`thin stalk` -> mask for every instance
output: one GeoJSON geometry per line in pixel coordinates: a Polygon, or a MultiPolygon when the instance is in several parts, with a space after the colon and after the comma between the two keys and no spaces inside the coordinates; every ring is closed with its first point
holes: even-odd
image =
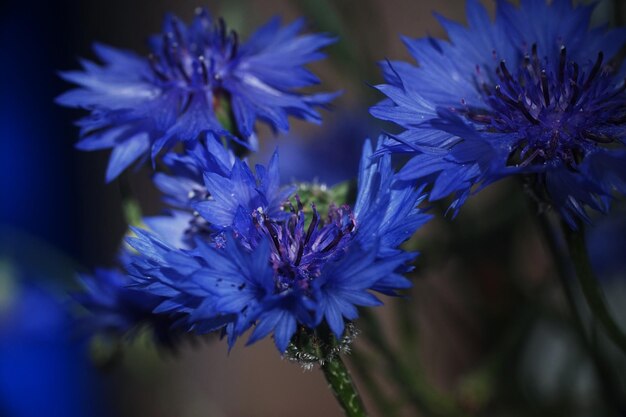
{"type": "Polygon", "coordinates": [[[345,413],[349,417],[366,417],[367,413],[365,407],[355,386],[348,370],[339,355],[335,355],[329,360],[325,361],[321,368],[332,392],[345,413]]]}
{"type": "Polygon", "coordinates": [[[568,248],[576,273],[577,278],[584,296],[594,316],[602,326],[609,338],[626,354],[626,336],[623,331],[615,321],[612,316],[605,301],[604,295],[596,278],[592,269],[586,248],[584,236],[582,230],[574,231],[565,224],[563,228],[568,248]]]}
{"type": "Polygon", "coordinates": [[[621,26],[626,20],[626,8],[623,1],[621,0],[614,0],[613,3],[614,3],[615,11],[614,16],[615,14],[615,25],[617,26],[621,26]]]}
{"type": "MultiPolygon", "coordinates": [[[[580,275],[578,268],[574,269],[575,259],[570,260],[559,243],[559,228],[551,222],[546,213],[539,213],[538,217],[543,234],[557,268],[557,273],[567,302],[572,315],[574,329],[582,346],[586,350],[590,357],[598,375],[606,401],[617,409],[622,409],[624,405],[616,382],[609,365],[598,352],[596,344],[590,338],[577,305],[572,284],[574,283],[573,274],[580,275]]],[[[562,225],[566,235],[571,231],[568,225],[562,225]]],[[[598,318],[594,316],[593,320],[594,324],[598,318]]],[[[574,256],[572,252],[570,247],[570,257],[574,256]]],[[[594,327],[592,327],[592,338],[594,335],[594,327]]]]}
{"type": "Polygon", "coordinates": [[[374,361],[359,350],[353,347],[350,356],[353,367],[363,384],[370,398],[380,413],[386,417],[398,417],[398,404],[386,396],[378,383],[377,378],[372,376],[372,370],[375,374],[377,370],[373,365],[374,361]]]}
{"type": "Polygon", "coordinates": [[[441,417],[460,417],[465,415],[452,398],[441,393],[427,381],[421,372],[412,371],[400,358],[397,352],[392,349],[386,341],[379,323],[371,312],[364,311],[360,320],[363,325],[363,334],[372,346],[379,352],[386,362],[389,376],[397,385],[407,399],[414,406],[425,414],[441,417]]]}
{"type": "Polygon", "coordinates": [[[604,329],[607,336],[626,354],[626,335],[613,318],[606,304],[603,293],[592,269],[585,242],[582,224],[577,231],[564,222],[559,226],[550,221],[548,214],[531,186],[525,183],[525,189],[528,193],[528,200],[536,211],[543,232],[557,266],[562,285],[568,302],[572,308],[576,326],[581,328],[586,340],[587,336],[584,325],[577,310],[575,301],[572,294],[570,279],[575,276],[579,284],[585,299],[593,315],[604,329]],[[562,246],[567,246],[566,252],[562,246]],[[561,242],[564,237],[565,245],[561,242]]]}
{"type": "Polygon", "coordinates": [[[572,270],[572,266],[559,244],[558,236],[558,232],[551,223],[547,213],[539,213],[537,217],[539,221],[540,227],[544,240],[547,244],[553,261],[557,270],[557,274],[570,311],[572,315],[574,325],[577,331],[585,342],[587,339],[587,332],[576,302],[572,286],[571,277],[576,272],[572,270]]]}
{"type": "Polygon", "coordinates": [[[417,358],[418,345],[417,324],[410,307],[410,303],[405,299],[398,299],[395,304],[395,318],[398,324],[403,353],[409,358],[417,358]]]}

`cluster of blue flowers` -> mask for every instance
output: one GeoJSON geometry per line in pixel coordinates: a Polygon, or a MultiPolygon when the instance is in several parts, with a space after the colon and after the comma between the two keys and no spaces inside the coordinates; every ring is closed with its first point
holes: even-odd
{"type": "Polygon", "coordinates": [[[256,150],[255,121],[261,120],[279,132],[288,130],[288,115],[319,123],[316,107],[327,105],[337,94],[302,94],[297,91],[319,81],[304,65],[323,57],[320,49],[334,41],[327,35],[299,35],[302,21],[283,27],[274,19],[244,43],[219,20],[215,21],[202,9],[188,27],[173,16],[166,17],[162,34],[150,38],[151,54],[146,58],[98,44],[95,49],[104,66],[84,60],[83,71],[63,72],[62,77],[80,86],[58,98],[60,104],[88,109],[90,114],[79,122],[82,139],[77,146],[84,150],[113,148],[106,179],[113,180],[133,162],[159,159],[166,171],[156,173],[153,180],[170,208],[162,215],[143,219],[147,229],[134,228],[121,262],[125,273],[104,270],[84,279],[87,289],[79,301],[99,316],[94,326],[125,333],[139,324],[151,324],[158,336],[176,332],[206,333],[220,330],[230,345],[250,329],[249,344],[272,334],[279,352],[285,352],[296,333],[324,326],[339,340],[348,323],[358,317],[358,308],[381,305],[374,292],[391,295],[412,285],[406,276],[416,255],[399,247],[430,219],[419,207],[427,195],[431,201],[453,195],[451,208],[455,213],[473,192],[512,174],[524,178],[541,200],[554,206],[573,228],[588,218],[587,207],[606,212],[615,191],[626,194],[626,73],[618,58],[626,30],[599,28],[587,30],[593,6],[573,7],[568,0],[523,0],[519,8],[502,0],[493,21],[477,0],[467,0],[468,28],[440,17],[450,41],[428,38],[403,40],[420,66],[390,60],[380,64],[387,83],[376,87],[388,97],[370,110],[373,116],[396,123],[405,130],[381,137],[375,146],[369,140],[363,145],[355,200],[322,206],[298,193],[298,186],[280,184],[277,151],[266,166],[250,167],[240,150],[256,150]],[[412,157],[399,172],[393,171],[391,157],[398,152],[412,157]]]}
{"type": "Polygon", "coordinates": [[[372,291],[391,295],[412,285],[403,274],[410,271],[415,254],[398,249],[430,217],[417,208],[425,195],[412,182],[400,181],[392,168],[390,155],[372,156],[382,150],[366,140],[361,159],[356,199],[352,207],[342,200],[319,208],[309,199],[302,201],[296,186],[281,184],[276,151],[267,165],[258,165],[253,169],[235,154],[230,139],[253,150],[255,141],[254,124],[258,118],[278,130],[288,129],[287,114],[318,123],[319,116],[313,107],[328,103],[336,94],[301,95],[294,90],[319,81],[302,65],[322,57],[319,49],[333,41],[326,35],[298,35],[302,21],[281,28],[277,19],[257,31],[247,43],[241,45],[235,32],[227,33],[223,22],[214,23],[202,9],[188,28],[172,15],[166,18],[163,35],[151,38],[151,54],[148,59],[97,44],[96,51],[106,66],[85,62],[83,72],[64,72],[63,77],[81,86],[59,97],[59,103],[90,109],[90,114],[79,122],[83,138],[78,147],[85,150],[113,148],[106,179],[112,180],[133,161],[158,157],[165,170],[154,175],[154,182],[170,208],[162,215],[143,219],[148,230],[135,228],[121,259],[124,272],[104,269],[82,279],[86,291],[76,298],[93,313],[92,328],[123,335],[142,325],[151,326],[159,341],[172,343],[168,335],[183,332],[204,333],[220,330],[231,344],[252,327],[249,343],[272,334],[279,352],[285,352],[298,328],[313,329],[324,324],[338,340],[343,337],[346,322],[358,318],[357,307],[382,304],[372,291]],[[183,141],[183,152],[174,152],[172,144],[183,141]]]}

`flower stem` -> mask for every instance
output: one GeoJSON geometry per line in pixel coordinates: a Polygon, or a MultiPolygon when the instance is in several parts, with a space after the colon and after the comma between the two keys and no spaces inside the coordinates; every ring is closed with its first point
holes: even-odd
{"type": "Polygon", "coordinates": [[[390,379],[396,383],[398,389],[413,406],[425,415],[430,415],[440,417],[464,417],[465,413],[460,409],[452,397],[440,392],[427,380],[422,371],[412,370],[405,363],[386,341],[380,324],[374,314],[364,310],[359,322],[363,325],[363,334],[371,345],[386,361],[390,379]]]}
{"type": "Polygon", "coordinates": [[[593,272],[587,252],[585,244],[584,236],[582,231],[574,231],[565,224],[563,228],[568,248],[576,273],[577,278],[586,301],[594,316],[603,327],[609,337],[622,351],[626,353],[626,336],[623,331],[614,320],[606,304],[603,293],[593,272]]]}
{"type": "Polygon", "coordinates": [[[381,379],[377,377],[380,371],[376,360],[371,356],[364,353],[359,349],[353,347],[350,356],[350,362],[366,390],[375,407],[377,408],[380,414],[386,417],[397,417],[400,404],[394,399],[390,399],[381,388],[381,383],[385,383],[381,379]]]}
{"type": "MultiPolygon", "coordinates": [[[[575,251],[571,251],[569,240],[567,244],[570,252],[570,256],[566,253],[558,225],[550,221],[546,212],[537,215],[539,220],[544,239],[548,245],[552,256],[556,264],[558,274],[565,297],[572,315],[572,322],[580,343],[592,361],[602,386],[602,392],[607,402],[618,409],[623,409],[624,405],[618,385],[611,370],[611,366],[602,356],[589,336],[576,301],[573,286],[573,275],[581,276],[572,263],[575,251]]],[[[573,233],[567,225],[563,225],[564,234],[573,233]]],[[[584,239],[581,238],[584,257],[588,258],[584,246],[584,239]]],[[[592,325],[592,333],[594,329],[592,325]]]]}
{"type": "Polygon", "coordinates": [[[584,342],[587,342],[587,334],[582,317],[578,309],[571,280],[572,276],[575,272],[572,268],[572,264],[569,260],[563,246],[562,239],[559,239],[560,235],[557,225],[553,224],[545,211],[537,214],[544,240],[548,245],[552,259],[557,270],[557,274],[571,314],[574,326],[584,342]]]}
{"type": "Polygon", "coordinates": [[[354,384],[348,370],[339,355],[334,355],[331,359],[325,362],[321,367],[325,377],[329,384],[329,387],[337,400],[348,417],[366,417],[367,415],[364,405],[354,384]]]}

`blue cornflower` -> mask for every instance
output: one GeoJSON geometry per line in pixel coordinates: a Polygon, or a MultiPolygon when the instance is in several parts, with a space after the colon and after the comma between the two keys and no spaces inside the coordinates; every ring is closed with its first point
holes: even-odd
{"type": "MultiPolygon", "coordinates": [[[[359,306],[376,306],[383,303],[371,293],[375,291],[393,295],[397,290],[410,287],[411,283],[402,275],[412,268],[407,264],[417,255],[399,250],[398,246],[429,218],[417,208],[425,196],[408,182],[398,180],[392,170],[389,154],[372,159],[373,151],[368,141],[363,150],[355,208],[331,205],[323,217],[312,203],[309,211],[296,195],[295,206],[291,204],[276,217],[270,210],[248,207],[246,213],[254,229],[246,235],[235,227],[224,228],[224,241],[219,244],[199,239],[194,250],[177,249],[145,231],[137,230],[137,237],[129,239],[129,243],[138,252],[131,257],[131,273],[140,288],[166,298],[156,311],[187,314],[187,327],[199,333],[222,329],[228,334],[230,345],[249,328],[255,326],[248,343],[254,342],[272,333],[278,350],[284,353],[299,325],[311,330],[325,323],[338,339],[343,335],[346,321],[357,319],[359,306]]],[[[252,190],[249,177],[239,175],[228,182],[214,184],[223,188],[211,191],[214,200],[205,204],[221,205],[221,199],[229,201],[232,190],[245,186],[252,190]]],[[[274,159],[266,171],[257,166],[257,172],[274,173],[274,159]]],[[[265,188],[258,186],[254,190],[266,201],[271,200],[263,196],[265,188]]]]}
{"type": "Polygon", "coordinates": [[[159,172],[154,175],[153,180],[158,189],[163,193],[163,201],[171,206],[163,215],[147,217],[143,219],[148,228],[172,245],[178,247],[193,247],[196,235],[203,234],[208,238],[212,232],[208,225],[207,221],[195,212],[195,204],[209,198],[209,193],[204,182],[204,175],[209,172],[224,176],[229,176],[236,159],[232,151],[225,148],[219,140],[211,134],[207,134],[207,141],[203,144],[198,144],[193,148],[182,154],[174,153],[167,153],[162,159],[167,172],[159,172]]]}
{"type": "Polygon", "coordinates": [[[531,182],[538,196],[555,207],[572,227],[576,227],[577,219],[589,220],[585,208],[607,211],[614,190],[623,195],[626,191],[626,95],[625,70],[617,54],[626,41],[626,29],[588,28],[593,6],[573,6],[569,0],[522,0],[519,8],[506,1],[498,1],[495,21],[490,19],[485,9],[475,0],[467,0],[468,28],[439,16],[450,41],[428,38],[403,40],[419,66],[401,62],[388,62],[381,64],[387,83],[377,88],[388,97],[370,110],[373,116],[397,123],[406,130],[390,137],[386,145],[389,151],[413,154],[412,158],[399,173],[399,177],[412,180],[423,179],[433,183],[430,199],[436,200],[451,194],[456,195],[451,207],[456,211],[474,188],[478,189],[509,175],[521,175],[531,182]]]}
{"type": "Polygon", "coordinates": [[[207,132],[232,139],[251,148],[255,148],[254,124],[259,119],[279,131],[288,131],[288,114],[317,124],[321,117],[314,108],[329,103],[337,94],[299,94],[298,89],[319,83],[319,79],[303,66],[324,56],[319,50],[335,40],[323,34],[298,35],[303,25],[302,19],[282,28],[277,17],[253,34],[247,42],[241,44],[236,33],[227,31],[223,21],[214,22],[206,9],[199,9],[192,23],[188,26],[172,15],[166,16],[162,34],[153,36],[149,43],[151,54],[146,58],[129,52],[98,44],[94,45],[95,52],[105,65],[101,66],[89,61],[82,61],[83,71],[62,72],[62,77],[80,86],[56,99],[62,105],[87,109],[91,114],[79,121],[82,140],[76,145],[81,150],[113,149],[106,176],[107,181],[114,179],[133,162],[145,158],[151,153],[153,157],[163,148],[181,141],[193,146],[207,132]],[[235,124],[230,126],[233,117],[235,124]]]}
{"type": "Polygon", "coordinates": [[[164,193],[164,201],[174,207],[164,215],[144,218],[144,223],[162,239],[172,246],[183,248],[192,248],[198,236],[216,241],[223,239],[221,232],[229,227],[249,240],[249,233],[255,233],[250,215],[258,211],[266,213],[273,218],[284,217],[283,205],[296,188],[292,186],[281,187],[278,167],[278,153],[274,153],[267,168],[261,165],[256,165],[256,174],[252,172],[247,163],[234,157],[233,153],[222,146],[214,139],[186,154],[169,154],[164,157],[164,161],[169,169],[170,174],[158,173],[154,176],[155,185],[164,193]]]}
{"type": "Polygon", "coordinates": [[[229,228],[242,235],[247,241],[253,237],[249,233],[255,234],[251,215],[256,212],[263,213],[273,219],[283,219],[288,214],[282,209],[285,203],[294,192],[295,187],[291,186],[282,187],[280,183],[279,162],[278,152],[275,151],[266,169],[263,165],[255,165],[256,176],[251,170],[246,162],[236,159],[230,171],[225,175],[212,171],[205,171],[204,176],[204,183],[209,197],[201,201],[194,202],[193,207],[201,217],[215,228],[222,230],[229,228]]]}
{"type": "Polygon", "coordinates": [[[170,347],[174,346],[177,333],[175,326],[176,317],[154,314],[153,312],[165,299],[157,295],[134,289],[130,287],[133,283],[129,276],[116,269],[109,269],[97,268],[92,275],[80,275],[80,281],[85,291],[75,293],[74,298],[89,312],[84,321],[84,325],[90,332],[119,337],[131,335],[142,327],[149,328],[160,345],[170,347]]]}

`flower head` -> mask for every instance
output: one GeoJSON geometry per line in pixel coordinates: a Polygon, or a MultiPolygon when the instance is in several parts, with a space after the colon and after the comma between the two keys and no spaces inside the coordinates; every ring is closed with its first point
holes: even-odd
{"type": "Polygon", "coordinates": [[[232,152],[224,148],[217,140],[213,139],[183,155],[170,153],[163,158],[170,172],[154,174],[154,182],[164,195],[164,201],[173,207],[163,215],[144,218],[144,223],[163,240],[173,246],[183,248],[193,248],[198,237],[218,242],[223,239],[222,232],[230,227],[247,241],[253,237],[249,234],[256,234],[251,216],[253,212],[265,213],[275,219],[284,218],[283,206],[296,188],[281,186],[278,168],[278,154],[274,153],[267,168],[261,165],[256,165],[256,172],[252,171],[246,162],[235,158],[232,152]]]}
{"type": "Polygon", "coordinates": [[[432,200],[455,194],[452,207],[455,211],[467,198],[473,186],[481,187],[509,175],[522,175],[532,180],[543,199],[557,208],[565,220],[575,227],[577,218],[588,219],[585,207],[603,211],[607,209],[613,191],[626,192],[626,151],[623,147],[626,136],[626,88],[624,67],[620,69],[617,53],[626,40],[625,29],[588,28],[593,6],[572,6],[569,0],[541,1],[522,0],[519,9],[505,1],[499,2],[495,20],[491,21],[485,9],[476,0],[469,0],[467,4],[468,28],[440,17],[440,22],[447,31],[451,41],[432,39],[403,39],[420,67],[401,62],[382,64],[387,83],[378,87],[388,98],[370,110],[374,116],[397,123],[407,130],[387,141],[388,150],[409,153],[415,155],[400,172],[400,177],[413,180],[420,178],[433,182],[432,200]]]}
{"type": "Polygon", "coordinates": [[[299,94],[298,89],[319,83],[319,79],[303,66],[322,57],[321,48],[334,41],[326,35],[298,35],[303,25],[300,20],[281,28],[279,19],[273,19],[242,43],[234,31],[228,32],[222,19],[214,22],[206,9],[199,9],[192,23],[188,26],[172,15],[166,16],[162,34],[153,36],[149,43],[151,52],[148,58],[99,44],[93,48],[105,65],[101,66],[89,61],[83,61],[83,70],[63,72],[62,77],[80,87],[64,94],[57,99],[60,104],[90,110],[90,115],[80,121],[82,139],[77,145],[81,150],[113,149],[107,173],[107,180],[112,180],[131,164],[177,142],[183,142],[192,147],[207,132],[232,139],[248,147],[255,148],[254,126],[257,120],[267,123],[275,130],[288,131],[288,115],[317,123],[321,119],[315,108],[327,104],[336,94],[299,94]]]}
{"type": "MultiPolygon", "coordinates": [[[[338,339],[344,333],[346,321],[358,318],[357,306],[374,306],[382,304],[371,291],[395,294],[396,290],[409,287],[410,283],[402,274],[410,270],[408,263],[417,255],[399,250],[398,246],[429,218],[416,207],[425,197],[408,182],[399,182],[392,171],[389,154],[371,160],[373,152],[369,143],[365,145],[361,163],[357,202],[353,211],[348,205],[330,205],[327,213],[321,215],[312,202],[308,208],[297,196],[281,212],[240,205],[239,213],[253,226],[244,234],[236,223],[224,223],[224,241],[219,245],[199,238],[194,250],[175,249],[155,236],[139,230],[129,242],[138,252],[130,261],[133,278],[146,292],[168,296],[157,310],[187,314],[186,326],[199,333],[225,328],[231,344],[248,329],[255,326],[248,342],[254,342],[272,333],[279,352],[285,352],[299,325],[312,330],[324,322],[338,339]]],[[[247,175],[238,175],[237,184],[223,188],[232,190],[245,184],[250,190],[234,193],[265,201],[272,201],[268,196],[277,186],[263,187],[261,182],[254,187],[247,175]]],[[[232,204],[230,194],[217,192],[204,205],[232,204]]],[[[278,162],[274,158],[267,170],[257,167],[261,175],[279,175],[272,166],[278,162]]],[[[222,221],[220,216],[208,211],[204,218],[222,221]]]]}

